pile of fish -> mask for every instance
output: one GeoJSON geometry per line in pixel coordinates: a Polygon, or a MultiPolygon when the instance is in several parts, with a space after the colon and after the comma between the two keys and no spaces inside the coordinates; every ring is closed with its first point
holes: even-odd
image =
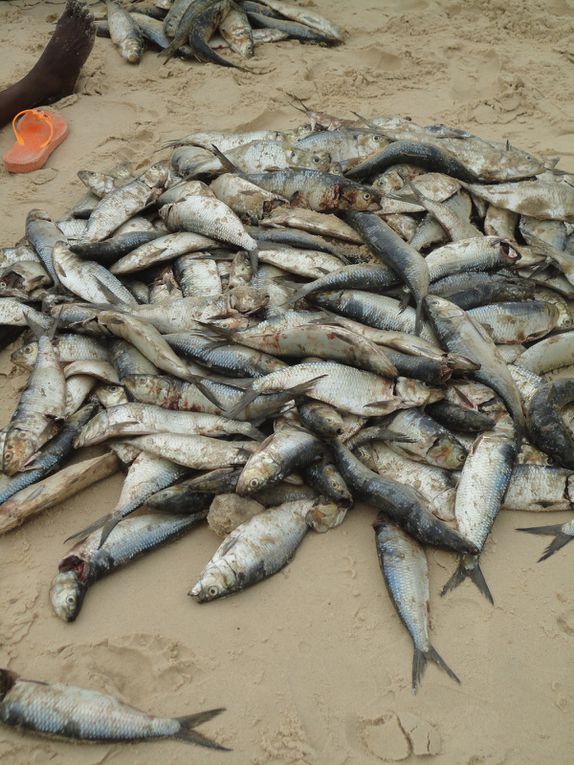
{"type": "Polygon", "coordinates": [[[97,21],[98,36],[110,37],[122,57],[129,63],[139,64],[147,45],[160,50],[167,61],[174,56],[222,65],[226,67],[245,68],[219,54],[219,50],[236,54],[243,59],[251,58],[257,45],[289,39],[324,45],[337,45],[344,41],[344,33],[340,28],[322,16],[305,8],[279,0],[183,0],[158,0],[151,6],[149,2],[106,0],[104,9],[99,13],[93,8],[97,21]]]}
{"type": "MultiPolygon", "coordinates": [[[[188,593],[201,604],[243,589],[277,572],[289,562],[311,529],[323,533],[340,525],[356,501],[372,508],[374,544],[391,598],[414,643],[412,683],[416,689],[428,659],[458,679],[430,644],[427,546],[442,547],[458,556],[443,594],[469,578],[492,600],[479,560],[499,510],[572,510],[574,487],[574,178],[552,162],[444,125],[420,126],[400,117],[346,120],[304,109],[310,123],[294,130],[241,133],[195,133],[170,142],[171,156],[134,175],[124,164],[107,173],[79,172],[87,191],[62,220],[36,209],[28,213],[24,240],[0,251],[0,318],[3,346],[25,332],[11,359],[30,375],[2,439],[4,482],[0,487],[0,532],[4,532],[124,466],[126,477],[118,504],[83,530],[70,529],[73,546],[56,567],[49,595],[56,615],[67,622],[76,619],[92,583],[206,521],[222,541],[188,593]],[[86,460],[66,465],[75,450],[97,446],[86,460]]],[[[574,537],[574,519],[561,524],[522,529],[552,536],[545,559],[574,537]]]]}

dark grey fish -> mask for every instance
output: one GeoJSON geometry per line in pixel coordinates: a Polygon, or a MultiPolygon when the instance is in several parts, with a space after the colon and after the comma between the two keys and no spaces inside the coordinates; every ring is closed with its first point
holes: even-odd
{"type": "Polygon", "coordinates": [[[540,387],[534,394],[528,405],[526,418],[529,437],[533,443],[554,459],[558,465],[574,470],[574,436],[572,432],[567,426],[561,414],[562,409],[574,400],[574,379],[568,378],[561,380],[556,380],[540,387]]]}
{"type": "Polygon", "coordinates": [[[389,518],[420,542],[464,553],[477,551],[476,545],[435,517],[428,508],[426,498],[416,490],[390,479],[379,475],[370,470],[357,459],[348,448],[335,439],[329,443],[338,468],[343,478],[356,499],[360,499],[381,510],[389,518]]]}
{"type": "Polygon", "coordinates": [[[422,301],[428,292],[430,279],[429,270],[424,258],[420,253],[407,243],[382,220],[374,214],[351,212],[346,215],[348,221],[361,235],[371,250],[375,254],[404,281],[413,295],[416,305],[416,311],[415,334],[420,335],[422,328],[422,301]]]}
{"type": "Polygon", "coordinates": [[[383,149],[380,153],[373,155],[346,173],[347,177],[355,179],[367,178],[382,172],[393,165],[400,164],[414,165],[431,172],[440,172],[463,181],[471,183],[477,180],[477,176],[459,160],[447,151],[435,145],[421,142],[401,141],[395,141],[383,149]]]}

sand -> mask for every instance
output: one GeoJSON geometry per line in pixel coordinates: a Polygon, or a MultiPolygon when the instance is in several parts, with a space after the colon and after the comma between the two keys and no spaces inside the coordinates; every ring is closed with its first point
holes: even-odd
{"type": "MultiPolygon", "coordinates": [[[[431,665],[416,697],[410,689],[412,645],[389,600],[378,567],[371,525],[374,511],[356,507],[340,529],[322,535],[310,533],[286,570],[246,592],[208,605],[197,605],[186,594],[219,541],[206,527],[93,586],[76,624],[64,624],[51,613],[47,588],[66,549],[62,539],[112,507],[122,486],[119,474],[0,539],[0,663],[26,676],[98,688],[155,714],[178,715],[223,705],[228,711],[203,730],[234,750],[232,754],[214,753],[175,742],[85,747],[22,736],[7,728],[0,731],[0,760],[3,765],[132,765],[202,763],[245,765],[372,765],[383,762],[415,763],[425,756],[437,765],[516,765],[571,762],[574,739],[574,602],[571,547],[538,566],[545,539],[515,533],[515,526],[562,522],[566,515],[502,513],[483,556],[483,568],[497,602],[492,608],[468,582],[447,598],[438,596],[455,563],[451,555],[430,551],[432,643],[463,680],[460,687],[431,665]]],[[[157,55],[148,53],[138,68],[121,61],[108,39],[98,39],[74,95],[59,104],[71,126],[70,136],[41,171],[28,176],[9,176],[0,168],[0,245],[9,245],[23,235],[26,211],[39,206],[58,216],[84,192],[75,172],[81,169],[104,169],[121,160],[146,163],[163,141],[197,129],[245,129],[296,125],[300,115],[288,105],[285,90],[310,99],[314,106],[348,118],[352,109],[367,115],[402,114],[424,123],[444,122],[560,159],[560,167],[574,171],[574,1],[550,0],[542,4],[520,0],[430,1],[426,0],[306,2],[350,31],[347,44],[335,50],[284,42],[259,49],[253,64],[269,73],[259,76],[175,60],[163,67],[157,55]]],[[[0,2],[0,89],[24,74],[40,54],[63,2],[0,2]]],[[[13,375],[7,351],[1,357],[0,426],[9,420],[23,376],[13,375]]],[[[0,152],[12,143],[9,127],[0,132],[0,152]]]]}

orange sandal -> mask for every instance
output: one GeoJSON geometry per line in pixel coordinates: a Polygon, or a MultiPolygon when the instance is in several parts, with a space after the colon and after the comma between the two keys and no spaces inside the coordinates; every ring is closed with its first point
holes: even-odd
{"type": "Polygon", "coordinates": [[[13,118],[12,125],[16,140],[16,144],[6,151],[3,158],[7,170],[12,173],[26,173],[42,168],[50,155],[63,141],[69,133],[69,126],[60,113],[48,108],[38,108],[21,111],[13,118]]]}

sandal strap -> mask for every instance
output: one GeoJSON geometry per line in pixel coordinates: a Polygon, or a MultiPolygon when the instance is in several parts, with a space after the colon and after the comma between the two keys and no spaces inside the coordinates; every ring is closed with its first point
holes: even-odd
{"type": "Polygon", "coordinates": [[[18,122],[28,115],[32,115],[48,124],[49,130],[49,135],[47,139],[39,148],[42,149],[48,145],[52,139],[54,134],[54,128],[52,118],[40,109],[26,109],[16,114],[12,121],[12,127],[17,143],[24,146],[26,143],[18,129],[18,122]]]}

